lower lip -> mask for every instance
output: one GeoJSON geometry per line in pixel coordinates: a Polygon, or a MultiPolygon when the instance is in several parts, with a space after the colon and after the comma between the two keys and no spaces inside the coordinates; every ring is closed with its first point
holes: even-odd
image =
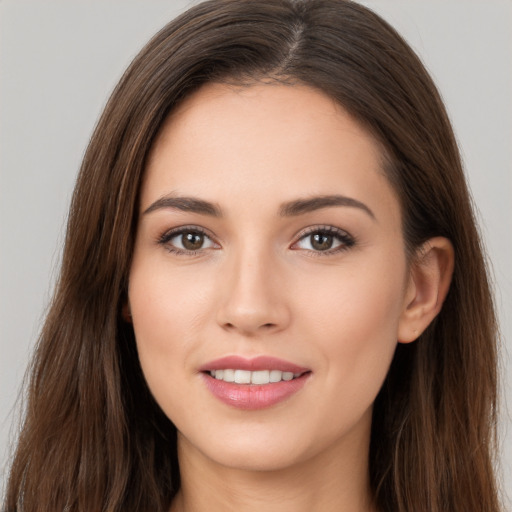
{"type": "Polygon", "coordinates": [[[238,409],[247,410],[256,410],[270,407],[286,400],[299,391],[304,385],[311,374],[308,372],[292,380],[260,385],[243,384],[229,383],[222,380],[215,379],[206,373],[202,374],[206,385],[210,392],[217,398],[224,403],[238,409]]]}

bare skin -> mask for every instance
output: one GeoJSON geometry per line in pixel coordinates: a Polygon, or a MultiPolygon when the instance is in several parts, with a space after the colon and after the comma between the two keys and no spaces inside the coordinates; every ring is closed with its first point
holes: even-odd
{"type": "Polygon", "coordinates": [[[386,375],[397,343],[413,342],[437,314],[447,292],[453,265],[453,250],[444,238],[432,238],[418,253],[418,261],[406,261],[399,203],[381,168],[381,149],[374,139],[338,105],[324,95],[306,86],[256,85],[244,89],[211,83],[187,99],[168,119],[151,152],[141,193],[140,214],[126,308],[134,327],[142,369],[155,399],[177,428],[182,487],[172,505],[172,512],[234,511],[373,512],[369,483],[368,454],[373,403],[386,375]],[[282,400],[249,410],[215,395],[207,383],[218,382],[207,366],[221,357],[236,356],[247,360],[264,355],[304,367],[301,387],[282,400]]]}

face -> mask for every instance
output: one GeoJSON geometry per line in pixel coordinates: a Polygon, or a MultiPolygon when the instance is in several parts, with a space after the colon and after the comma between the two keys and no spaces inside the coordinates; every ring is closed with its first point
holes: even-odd
{"type": "Polygon", "coordinates": [[[325,455],[368,446],[372,405],[386,375],[396,344],[409,281],[398,200],[382,171],[379,145],[360,125],[328,97],[306,86],[262,85],[240,88],[211,83],[187,99],[165,124],[151,152],[141,192],[139,222],[129,282],[129,304],[142,370],[156,400],[178,429],[181,448],[224,466],[258,469],[279,469],[325,455]]]}

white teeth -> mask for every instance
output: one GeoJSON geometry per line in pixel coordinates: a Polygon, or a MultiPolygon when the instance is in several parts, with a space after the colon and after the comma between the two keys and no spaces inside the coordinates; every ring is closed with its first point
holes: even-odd
{"type": "Polygon", "coordinates": [[[282,380],[282,376],[283,372],[278,370],[271,370],[270,373],[269,378],[270,382],[278,382],[282,380]]]}
{"type": "Polygon", "coordinates": [[[235,380],[235,370],[231,369],[224,369],[223,371],[222,380],[224,380],[226,382],[234,382],[235,380]]]}
{"type": "Polygon", "coordinates": [[[256,371],[252,372],[251,379],[251,383],[254,384],[268,384],[269,382],[269,374],[270,374],[269,370],[264,370],[262,371],[256,371]]]}
{"type": "Polygon", "coordinates": [[[261,385],[283,381],[289,381],[300,376],[302,373],[284,372],[277,370],[265,370],[251,371],[236,369],[223,369],[221,370],[214,370],[210,371],[210,375],[216,379],[231,383],[234,382],[238,384],[250,384],[261,385]]]}
{"type": "Polygon", "coordinates": [[[249,384],[251,381],[251,373],[250,371],[242,370],[236,370],[234,371],[235,379],[235,383],[240,384],[249,384]]]}

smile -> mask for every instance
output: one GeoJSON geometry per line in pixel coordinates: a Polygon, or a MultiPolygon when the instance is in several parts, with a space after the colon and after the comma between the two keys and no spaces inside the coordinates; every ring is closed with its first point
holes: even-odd
{"type": "Polygon", "coordinates": [[[238,356],[228,356],[205,364],[199,369],[204,383],[211,394],[223,403],[235,408],[243,410],[256,410],[268,408],[289,399],[299,392],[310,378],[312,374],[312,370],[281,359],[268,356],[259,356],[255,358],[248,359],[238,356]]]}

